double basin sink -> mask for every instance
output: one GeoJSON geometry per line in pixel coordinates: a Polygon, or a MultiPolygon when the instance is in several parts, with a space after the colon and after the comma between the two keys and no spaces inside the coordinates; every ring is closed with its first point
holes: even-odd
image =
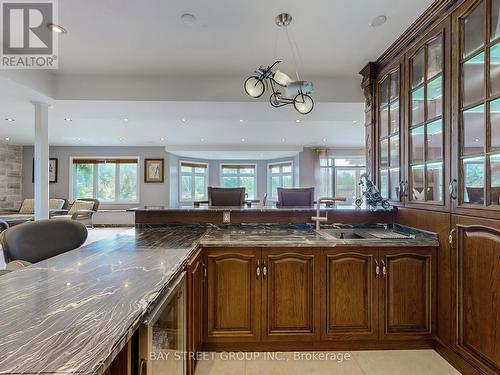
{"type": "Polygon", "coordinates": [[[330,228],[328,229],[321,229],[317,232],[326,238],[330,239],[341,240],[387,240],[394,239],[392,240],[411,239],[415,237],[412,235],[401,233],[388,229],[377,228],[363,229],[344,229],[330,228]]]}

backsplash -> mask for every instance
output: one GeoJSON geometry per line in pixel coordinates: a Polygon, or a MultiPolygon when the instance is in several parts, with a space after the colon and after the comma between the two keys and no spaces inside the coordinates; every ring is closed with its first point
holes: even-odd
{"type": "Polygon", "coordinates": [[[2,144],[0,142],[0,209],[18,209],[21,203],[22,183],[22,146],[18,146],[2,144]]]}

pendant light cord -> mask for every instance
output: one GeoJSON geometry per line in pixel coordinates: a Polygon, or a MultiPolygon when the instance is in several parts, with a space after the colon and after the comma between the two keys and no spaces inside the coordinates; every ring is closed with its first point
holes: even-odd
{"type": "Polygon", "coordinates": [[[294,66],[297,79],[297,80],[301,80],[300,79],[298,72],[298,68],[296,55],[294,46],[290,37],[288,30],[288,26],[285,26],[285,30],[287,38],[290,48],[292,54],[292,58],[294,66]]]}
{"type": "Polygon", "coordinates": [[[299,66],[298,70],[303,72],[304,70],[304,66],[301,54],[300,53],[298,46],[297,41],[294,34],[293,27],[291,30],[290,28],[291,39],[293,44],[295,48],[298,59],[299,66]]]}

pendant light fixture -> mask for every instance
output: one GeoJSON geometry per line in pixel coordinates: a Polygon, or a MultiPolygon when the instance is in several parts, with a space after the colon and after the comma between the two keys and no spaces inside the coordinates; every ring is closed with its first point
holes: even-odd
{"type": "Polygon", "coordinates": [[[301,60],[298,51],[297,44],[293,36],[289,33],[288,28],[292,20],[292,16],[288,13],[282,13],[275,17],[275,23],[279,28],[284,30],[287,38],[296,72],[296,80],[292,79],[286,74],[274,68],[283,61],[277,60],[272,64],[266,67],[261,66],[255,71],[256,75],[253,75],[247,78],[244,84],[245,93],[254,98],[260,98],[269,86],[272,92],[269,99],[271,106],[277,108],[292,104],[298,112],[305,115],[311,112],[314,107],[314,101],[310,95],[313,91],[313,82],[301,80],[298,73],[297,60],[301,60]]]}

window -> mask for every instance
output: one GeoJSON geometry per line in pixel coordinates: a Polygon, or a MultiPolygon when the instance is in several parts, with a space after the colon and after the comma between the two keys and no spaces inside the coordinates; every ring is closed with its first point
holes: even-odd
{"type": "Polygon", "coordinates": [[[289,188],[293,188],[293,164],[292,160],[287,162],[275,163],[268,165],[268,194],[270,199],[274,200],[278,200],[277,191],[277,187],[289,188]]]}
{"type": "Polygon", "coordinates": [[[318,197],[345,197],[347,202],[338,202],[338,204],[345,205],[353,205],[356,198],[361,196],[361,189],[359,185],[360,176],[365,172],[365,162],[364,157],[354,158],[330,158],[320,158],[320,168],[319,172],[320,180],[319,193],[318,197]]]}
{"type": "Polygon", "coordinates": [[[243,165],[231,164],[221,164],[221,183],[222,187],[226,187],[230,188],[235,187],[245,187],[248,200],[249,199],[255,199],[256,193],[256,165],[254,164],[243,165]]]}
{"type": "Polygon", "coordinates": [[[191,202],[197,200],[206,200],[207,198],[208,165],[203,163],[189,162],[180,161],[180,179],[179,177],[180,184],[180,202],[191,202]]]}
{"type": "Polygon", "coordinates": [[[72,199],[90,198],[94,198],[107,203],[134,203],[138,202],[138,180],[139,176],[138,169],[138,158],[112,158],[114,159],[72,158],[73,169],[72,188],[72,199]]]}

